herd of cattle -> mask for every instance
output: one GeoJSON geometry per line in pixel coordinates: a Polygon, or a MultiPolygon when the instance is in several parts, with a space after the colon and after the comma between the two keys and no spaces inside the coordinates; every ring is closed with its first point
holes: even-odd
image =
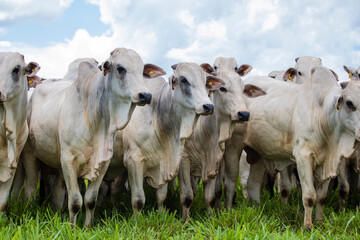
{"type": "Polygon", "coordinates": [[[221,208],[221,196],[224,185],[225,207],[231,209],[238,177],[240,172],[244,192],[252,202],[259,202],[266,175],[278,176],[281,194],[285,203],[290,192],[292,168],[296,167],[301,187],[304,210],[304,226],[312,228],[312,210],[316,203],[316,219],[322,219],[324,206],[330,179],[338,176],[343,204],[350,190],[346,169],[350,166],[358,173],[360,166],[360,149],[356,146],[360,138],[360,84],[360,70],[344,66],[351,80],[339,84],[336,73],[322,65],[321,59],[314,57],[297,57],[295,66],[285,71],[275,71],[266,76],[252,76],[245,80],[241,78],[251,71],[252,67],[246,64],[238,66],[234,58],[217,58],[213,65],[182,62],[172,66],[173,72],[167,81],[160,77],[166,74],[164,70],[154,64],[145,64],[136,52],[130,49],[118,48],[111,52],[109,58],[99,66],[97,60],[90,58],[77,59],[70,64],[67,74],[61,79],[40,79],[36,74],[40,68],[36,62],[25,63],[24,56],[18,53],[0,52],[0,208],[5,212],[10,192],[17,196],[23,188],[25,197],[32,198],[41,178],[55,208],[62,209],[67,195],[70,223],[76,223],[76,217],[84,202],[86,213],[85,226],[93,225],[95,207],[105,194],[116,195],[127,182],[131,190],[131,203],[135,213],[140,212],[145,204],[144,181],[156,190],[157,207],[162,208],[167,195],[168,183],[178,177],[183,218],[187,220],[198,182],[202,179],[205,203],[208,209],[221,208]],[[89,183],[85,190],[78,178],[87,179],[89,183]]]}

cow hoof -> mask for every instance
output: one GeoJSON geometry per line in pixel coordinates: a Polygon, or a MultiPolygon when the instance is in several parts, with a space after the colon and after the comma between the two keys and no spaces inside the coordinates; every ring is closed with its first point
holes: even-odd
{"type": "Polygon", "coordinates": [[[304,230],[306,230],[311,231],[311,230],[313,226],[313,224],[311,223],[305,223],[304,226],[304,230]]]}

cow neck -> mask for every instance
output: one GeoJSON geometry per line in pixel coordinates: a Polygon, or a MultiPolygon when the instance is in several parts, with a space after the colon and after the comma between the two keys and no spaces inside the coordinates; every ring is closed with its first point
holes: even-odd
{"type": "Polygon", "coordinates": [[[231,117],[222,115],[219,110],[222,105],[220,98],[220,96],[216,96],[214,92],[211,96],[211,100],[214,104],[215,108],[214,107],[214,112],[212,115],[200,117],[200,125],[203,131],[210,136],[215,140],[216,138],[217,143],[222,151],[224,151],[225,144],[224,144],[226,140],[230,139],[235,123],[231,122],[231,117]]]}
{"type": "MultiPolygon", "coordinates": [[[[5,138],[7,142],[7,150],[8,170],[13,172],[16,168],[17,164],[17,159],[16,148],[18,144],[21,144],[21,141],[25,141],[28,133],[28,129],[26,120],[27,104],[27,81],[23,79],[24,84],[18,94],[5,102],[0,104],[0,110],[2,118],[2,124],[1,133],[5,138]],[[20,135],[23,135],[24,137],[20,139],[20,135]]],[[[1,170],[0,179],[1,182],[5,182],[13,175],[9,172],[5,173],[1,170]]]]}
{"type": "MultiPolygon", "coordinates": [[[[323,159],[315,159],[316,165],[314,175],[317,179],[323,181],[329,178],[335,177],[337,174],[337,170],[340,163],[345,157],[350,157],[354,150],[354,142],[355,144],[354,136],[345,127],[342,122],[341,115],[341,110],[336,110],[336,98],[341,95],[341,88],[335,84],[331,85],[321,84],[314,84],[312,88],[312,97],[314,95],[312,107],[320,112],[317,126],[315,128],[319,132],[313,135],[318,137],[317,141],[320,151],[326,151],[326,154],[323,159]],[[315,104],[316,101],[318,105],[315,104]]],[[[320,155],[316,152],[316,156],[320,155]]]]}
{"type": "Polygon", "coordinates": [[[111,113],[109,130],[111,134],[115,134],[119,130],[123,129],[127,125],[131,118],[133,112],[136,106],[132,101],[130,97],[126,98],[123,98],[118,95],[116,90],[121,88],[119,81],[111,71],[106,78],[105,83],[105,91],[107,92],[106,97],[106,102],[108,107],[108,111],[111,113]]]}
{"type": "MultiPolygon", "coordinates": [[[[159,89],[158,93],[153,94],[154,100],[153,98],[154,104],[152,104],[156,109],[157,127],[157,131],[171,133],[175,138],[180,140],[181,144],[184,145],[185,139],[189,138],[192,134],[199,115],[196,114],[194,109],[187,109],[181,105],[181,99],[178,99],[174,90],[172,90],[168,83],[164,82],[159,89]]],[[[182,95],[179,96],[182,97],[182,95]]]]}

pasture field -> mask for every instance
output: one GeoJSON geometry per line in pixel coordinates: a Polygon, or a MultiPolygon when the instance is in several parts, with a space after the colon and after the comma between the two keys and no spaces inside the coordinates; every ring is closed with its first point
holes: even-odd
{"type": "Polygon", "coordinates": [[[303,209],[301,201],[301,195],[294,190],[291,194],[288,205],[284,205],[278,193],[271,199],[268,191],[264,192],[261,205],[256,207],[250,205],[249,201],[242,196],[240,187],[237,188],[236,203],[233,210],[229,211],[224,210],[219,213],[214,213],[212,219],[207,215],[202,197],[202,190],[200,186],[190,212],[191,219],[185,223],[181,219],[181,210],[179,198],[179,189],[169,193],[166,205],[169,210],[165,212],[156,211],[155,191],[146,188],[147,201],[142,215],[134,216],[130,204],[130,193],[124,193],[121,202],[114,204],[107,202],[103,208],[97,208],[95,224],[90,230],[83,227],[85,214],[83,208],[78,217],[76,227],[72,227],[68,222],[68,212],[53,212],[50,207],[41,206],[35,201],[28,202],[12,200],[9,204],[7,212],[0,214],[0,239],[113,239],[360,239],[359,229],[360,225],[360,216],[358,207],[356,207],[357,197],[352,198],[346,211],[340,212],[338,208],[338,196],[337,191],[329,191],[325,212],[325,220],[321,222],[314,222],[314,228],[310,231],[303,228],[303,209]]]}

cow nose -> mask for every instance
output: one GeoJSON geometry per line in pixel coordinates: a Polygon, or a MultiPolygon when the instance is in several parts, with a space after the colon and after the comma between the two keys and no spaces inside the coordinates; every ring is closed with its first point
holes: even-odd
{"type": "Polygon", "coordinates": [[[248,121],[250,116],[250,113],[248,112],[238,112],[238,115],[239,121],[244,122],[248,121]]]}
{"type": "Polygon", "coordinates": [[[204,112],[209,114],[213,113],[214,107],[214,105],[212,104],[204,104],[203,106],[204,112]]]}
{"type": "Polygon", "coordinates": [[[139,93],[139,100],[141,104],[149,104],[151,103],[152,95],[153,94],[147,93],[139,93]]]}

